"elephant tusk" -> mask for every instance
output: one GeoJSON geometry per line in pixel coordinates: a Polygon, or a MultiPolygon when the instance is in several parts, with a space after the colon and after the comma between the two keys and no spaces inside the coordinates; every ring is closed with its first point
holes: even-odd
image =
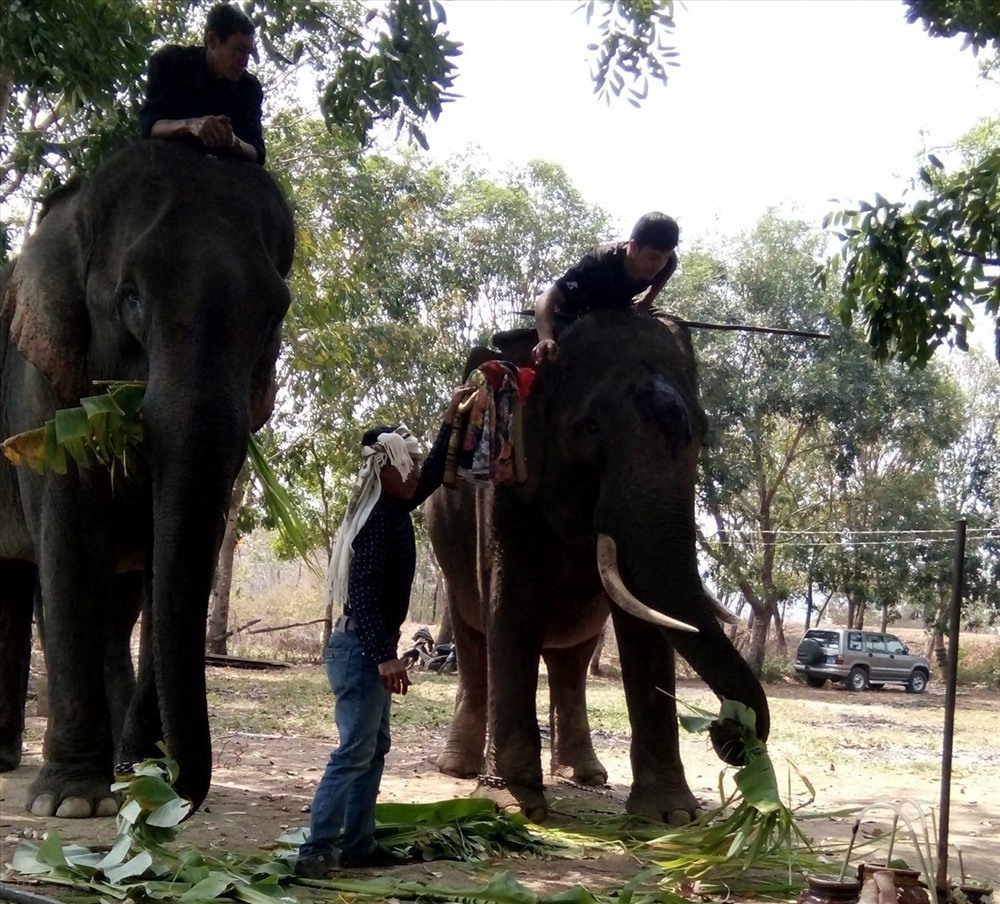
{"type": "Polygon", "coordinates": [[[608,535],[603,533],[598,535],[597,548],[597,564],[602,583],[611,600],[625,611],[642,620],[667,628],[689,632],[698,633],[698,628],[673,618],[647,606],[627,590],[619,572],[617,561],[617,551],[615,541],[608,535]]]}
{"type": "Polygon", "coordinates": [[[740,623],[738,617],[727,609],[713,593],[703,586],[704,592],[708,603],[718,620],[731,625],[740,623]]]}

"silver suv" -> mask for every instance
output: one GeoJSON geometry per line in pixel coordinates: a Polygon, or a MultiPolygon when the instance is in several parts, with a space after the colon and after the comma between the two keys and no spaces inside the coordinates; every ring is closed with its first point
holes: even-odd
{"type": "Polygon", "coordinates": [[[821,688],[827,681],[842,682],[852,691],[881,688],[888,683],[902,683],[910,693],[922,693],[926,689],[930,674],[930,662],[923,657],[911,655],[907,647],[893,635],[867,631],[842,628],[814,628],[807,631],[798,648],[794,668],[810,687],[821,688]]]}

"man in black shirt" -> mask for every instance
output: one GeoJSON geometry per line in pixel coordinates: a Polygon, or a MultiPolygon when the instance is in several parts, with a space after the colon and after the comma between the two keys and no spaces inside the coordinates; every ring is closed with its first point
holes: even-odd
{"type": "Polygon", "coordinates": [[[410,515],[442,482],[452,422],[462,401],[475,390],[464,386],[454,392],[436,441],[421,467],[417,442],[404,427],[381,427],[368,431],[362,440],[365,459],[331,558],[328,591],[332,600],[345,603],[326,651],[326,668],[334,697],[339,746],[330,757],[312,805],[309,840],[301,846],[295,868],[298,875],[316,880],[341,867],[393,866],[404,861],[376,844],[374,812],[385,756],[390,746],[390,705],[392,693],[406,694],[410,679],[397,650],[401,624],[406,617],[415,567],[415,539],[410,515]]]}
{"type": "Polygon", "coordinates": [[[261,121],[263,92],[257,79],[245,70],[253,50],[255,27],[249,17],[236,7],[221,2],[210,10],[206,24],[205,46],[165,46],[151,58],[148,71],[146,99],[140,113],[140,134],[142,138],[182,138],[217,153],[264,163],[265,153],[261,121]]]}
{"type": "Polygon", "coordinates": [[[535,364],[558,358],[558,347],[554,337],[556,318],[575,319],[595,308],[630,308],[637,294],[645,292],[636,309],[647,314],[656,296],[677,267],[676,247],[679,235],[678,225],[673,218],[658,212],[651,212],[641,217],[633,229],[629,241],[599,245],[583,257],[580,262],[546,290],[536,301],[535,316],[539,341],[532,351],[535,364]]]}

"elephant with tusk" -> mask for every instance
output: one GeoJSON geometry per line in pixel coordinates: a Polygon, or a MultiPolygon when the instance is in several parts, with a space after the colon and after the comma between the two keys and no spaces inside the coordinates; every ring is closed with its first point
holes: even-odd
{"type": "MultiPolygon", "coordinates": [[[[542,365],[524,409],[523,437],[528,477],[524,484],[480,488],[465,484],[430,499],[427,509],[430,536],[445,579],[458,656],[460,680],[451,732],[436,764],[446,774],[481,777],[480,790],[540,820],[547,814],[535,702],[540,656],[547,666],[552,720],[551,771],[583,783],[603,783],[608,777],[592,746],[585,699],[586,666],[610,610],[618,640],[624,688],[632,730],[631,753],[633,779],[627,810],[676,825],[692,820],[700,808],[687,783],[679,753],[673,656],[678,651],[717,695],[742,702],[755,712],[758,737],[767,739],[770,713],[762,686],[718,623],[733,618],[702,584],[697,566],[694,500],[697,463],[707,421],[698,401],[696,363],[687,329],[667,317],[641,317],[629,311],[593,311],[567,328],[560,338],[560,359],[542,365]]],[[[491,355],[527,367],[535,331],[521,330],[495,335],[496,353],[474,348],[466,370],[491,355]]],[[[709,732],[718,755],[738,765],[743,752],[732,726],[716,723],[709,732]]]]}

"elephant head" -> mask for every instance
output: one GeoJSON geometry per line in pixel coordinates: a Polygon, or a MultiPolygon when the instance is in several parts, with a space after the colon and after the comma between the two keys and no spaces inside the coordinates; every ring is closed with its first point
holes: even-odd
{"type": "MultiPolygon", "coordinates": [[[[274,180],[260,167],[208,156],[177,142],[154,140],[133,144],[105,162],[89,178],[70,184],[51,199],[42,221],[15,264],[2,303],[18,352],[49,382],[50,408],[76,404],[81,395],[94,394],[93,380],[145,379],[143,411],[145,465],[140,479],[148,480],[153,535],[146,556],[148,598],[143,611],[144,638],[149,640],[122,744],[126,757],[155,753],[154,742],[162,738],[180,766],[179,791],[199,805],[210,784],[211,761],[204,674],[205,620],[212,578],[235,477],[245,457],[248,430],[259,428],[270,415],[281,324],[290,299],[284,279],[291,265],[295,237],[291,213],[274,180]]],[[[44,570],[59,564],[39,561],[44,583],[44,570]]]]}
{"type": "MultiPolygon", "coordinates": [[[[670,318],[640,318],[629,312],[595,311],[568,327],[559,338],[560,359],[542,366],[525,412],[525,444],[530,476],[525,487],[511,491],[538,501],[551,529],[568,544],[593,547],[598,571],[609,598],[632,615],[668,630],[670,643],[718,695],[744,703],[755,711],[759,738],[767,739],[770,712],[760,682],[724,633],[718,619],[733,619],[703,585],[697,568],[695,502],[696,469],[707,422],[698,399],[696,364],[688,330],[670,318]]],[[[493,337],[504,358],[527,366],[534,332],[514,331],[493,337]]],[[[728,727],[716,725],[711,735],[718,754],[728,762],[739,762],[740,752],[728,727]]]]}

